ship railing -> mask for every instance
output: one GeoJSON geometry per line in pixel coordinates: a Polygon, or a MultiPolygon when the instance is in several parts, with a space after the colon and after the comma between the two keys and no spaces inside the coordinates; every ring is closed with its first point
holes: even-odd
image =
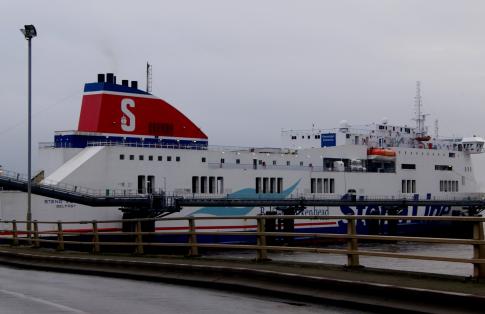
{"type": "MultiPolygon", "coordinates": [[[[191,199],[260,199],[264,200],[269,199],[303,200],[339,200],[346,199],[355,195],[355,198],[359,200],[380,202],[378,201],[403,200],[412,201],[416,198],[415,194],[399,194],[390,196],[388,195],[367,195],[351,194],[347,193],[343,194],[339,193],[314,193],[297,191],[289,194],[266,192],[268,193],[249,193],[246,195],[242,195],[229,189],[225,189],[224,191],[217,193],[193,193],[189,191],[184,192],[180,191],[176,192],[167,192],[165,197],[176,199],[178,198],[191,199]]],[[[435,201],[442,201],[446,204],[446,201],[459,201],[466,200],[468,201],[481,200],[485,199],[485,193],[470,193],[457,192],[453,193],[449,193],[445,196],[432,195],[428,200],[435,201]]],[[[418,199],[422,200],[426,198],[421,197],[418,199]]]]}
{"type": "Polygon", "coordinates": [[[320,166],[308,165],[283,165],[265,164],[265,163],[256,165],[252,164],[242,163],[216,162],[209,162],[208,164],[210,169],[215,169],[219,168],[226,169],[241,169],[245,170],[249,169],[260,170],[293,170],[315,172],[341,172],[364,173],[395,173],[395,168],[385,169],[377,169],[373,170],[365,169],[357,169],[350,167],[345,167],[341,169],[320,166]]]}
{"type": "Polygon", "coordinates": [[[55,143],[53,142],[39,142],[38,147],[40,149],[55,148],[55,143]]]}
{"type": "MultiPolygon", "coordinates": [[[[485,217],[398,216],[394,215],[284,215],[262,214],[254,216],[238,216],[196,217],[192,216],[134,219],[75,221],[40,221],[34,220],[32,229],[27,228],[27,221],[7,220],[0,220],[0,235],[2,240],[15,247],[22,246],[22,249],[45,247],[55,248],[59,251],[68,250],[91,251],[96,254],[109,252],[121,247],[138,255],[147,253],[180,254],[191,257],[197,257],[211,250],[241,250],[254,252],[256,260],[270,262],[275,253],[284,252],[315,253],[315,264],[319,258],[318,254],[334,254],[346,256],[346,267],[353,268],[365,266],[366,261],[361,262],[360,257],[371,257],[414,260],[432,262],[463,263],[473,265],[471,276],[475,279],[485,279],[485,245],[483,224],[485,217]],[[465,233],[461,236],[407,236],[397,235],[403,220],[407,222],[412,221],[416,225],[431,226],[431,222],[440,225],[445,230],[461,227],[465,233]],[[411,254],[404,246],[415,243],[425,244],[443,244],[451,246],[465,246],[470,249],[465,256],[461,249],[459,254],[453,254],[454,250],[447,249],[448,254],[427,252],[419,254],[411,254]],[[344,229],[339,233],[304,231],[283,227],[289,225],[296,226],[311,222],[338,226],[343,223],[344,229]],[[395,245],[391,247],[383,245],[378,249],[370,249],[361,242],[376,241],[380,243],[398,243],[405,248],[396,252],[395,245]],[[388,226],[383,233],[360,233],[360,227],[365,226],[388,226]],[[344,244],[327,246],[321,244],[330,241],[344,244]]],[[[377,267],[385,268],[390,263],[380,259],[382,265],[377,267]]],[[[254,259],[251,253],[247,258],[254,259]]]]}
{"type": "Polygon", "coordinates": [[[207,146],[199,144],[172,144],[152,143],[130,142],[124,142],[102,141],[94,141],[90,142],[87,142],[87,146],[113,146],[145,148],[157,148],[176,149],[203,150],[207,150],[207,146]]]}
{"type": "MultiPolygon", "coordinates": [[[[152,194],[160,195],[164,192],[160,189],[153,189],[150,194],[145,189],[141,191],[134,189],[118,189],[109,187],[103,188],[90,188],[83,186],[61,182],[45,179],[38,182],[32,182],[32,186],[40,186],[46,188],[51,188],[57,191],[60,191],[98,197],[106,196],[127,197],[143,197],[152,194]]],[[[27,183],[27,175],[3,169],[0,172],[0,179],[7,179],[22,183],[27,183]]]]}

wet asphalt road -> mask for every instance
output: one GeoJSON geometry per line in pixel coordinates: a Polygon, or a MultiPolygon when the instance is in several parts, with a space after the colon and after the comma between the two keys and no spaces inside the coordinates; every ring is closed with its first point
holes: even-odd
{"type": "Polygon", "coordinates": [[[101,313],[105,314],[114,313],[118,314],[151,313],[205,313],[216,314],[229,313],[234,314],[253,313],[364,313],[364,312],[321,305],[302,303],[274,298],[182,286],[168,284],[121,279],[38,271],[10,268],[0,266],[0,314],[27,314],[101,313]]]}

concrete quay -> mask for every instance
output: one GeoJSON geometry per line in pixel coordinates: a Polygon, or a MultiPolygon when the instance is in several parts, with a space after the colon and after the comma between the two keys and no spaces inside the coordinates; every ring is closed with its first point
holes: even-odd
{"type": "Polygon", "coordinates": [[[485,282],[475,281],[467,277],[424,274],[420,273],[363,268],[351,269],[341,266],[273,261],[263,262],[224,258],[182,257],[154,255],[140,256],[110,254],[96,255],[84,253],[20,247],[0,246],[0,263],[6,265],[50,271],[84,274],[171,283],[240,292],[258,295],[278,296],[292,301],[331,304],[375,312],[387,312],[391,310],[404,313],[483,313],[485,309],[485,282]]]}

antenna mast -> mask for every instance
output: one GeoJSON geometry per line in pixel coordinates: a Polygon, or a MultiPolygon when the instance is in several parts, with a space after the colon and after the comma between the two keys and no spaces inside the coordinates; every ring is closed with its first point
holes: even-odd
{"type": "Polygon", "coordinates": [[[421,87],[421,85],[420,81],[417,81],[416,84],[415,108],[415,115],[416,115],[414,120],[416,120],[416,132],[418,137],[422,136],[426,134],[424,122],[425,124],[425,117],[426,115],[422,113],[421,109],[422,109],[421,87]]]}
{"type": "Polygon", "coordinates": [[[146,72],[146,91],[149,93],[153,92],[152,91],[152,65],[150,65],[147,61],[146,72]]]}
{"type": "Polygon", "coordinates": [[[437,139],[439,136],[439,121],[437,118],[435,121],[435,138],[437,139]]]}

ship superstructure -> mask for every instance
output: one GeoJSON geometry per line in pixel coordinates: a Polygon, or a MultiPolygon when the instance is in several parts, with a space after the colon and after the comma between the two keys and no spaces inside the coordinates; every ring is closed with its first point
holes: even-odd
{"type": "MultiPolygon", "coordinates": [[[[470,197],[479,191],[473,173],[471,155],[483,152],[484,141],[481,137],[458,138],[438,138],[429,136],[424,125],[424,115],[419,112],[417,127],[392,125],[386,120],[364,126],[353,126],[343,120],[336,129],[287,130],[282,132],[283,147],[235,147],[211,146],[205,133],[196,125],[171,105],[147,92],[138,89],[137,83],[124,80],[118,85],[114,74],[98,74],[98,82],[85,84],[78,130],[56,132],[53,143],[40,143],[40,164],[44,173],[44,181],[98,189],[104,193],[148,194],[156,191],[183,196],[227,197],[232,198],[250,197],[283,198],[300,196],[338,198],[352,193],[357,197],[420,198],[470,197]]],[[[116,208],[96,209],[38,197],[34,197],[34,219],[44,220],[121,218],[122,213],[116,208]]],[[[252,208],[196,208],[186,209],[172,215],[232,215],[237,216],[258,214],[270,209],[252,208]]],[[[4,192],[0,194],[2,219],[19,219],[18,209],[23,200],[23,193],[4,192]]],[[[367,208],[307,208],[300,214],[386,214],[385,209],[377,207],[367,208]]],[[[434,208],[417,208],[408,210],[402,215],[452,215],[453,208],[441,206],[434,208]]],[[[338,221],[330,222],[307,221],[296,228],[311,231],[324,228],[337,230],[343,226],[338,221]]],[[[206,226],[216,229],[230,226],[234,229],[248,230],[255,227],[238,220],[228,220],[226,226],[206,226]]],[[[157,225],[157,228],[174,228],[174,226],[157,225]]]]}

